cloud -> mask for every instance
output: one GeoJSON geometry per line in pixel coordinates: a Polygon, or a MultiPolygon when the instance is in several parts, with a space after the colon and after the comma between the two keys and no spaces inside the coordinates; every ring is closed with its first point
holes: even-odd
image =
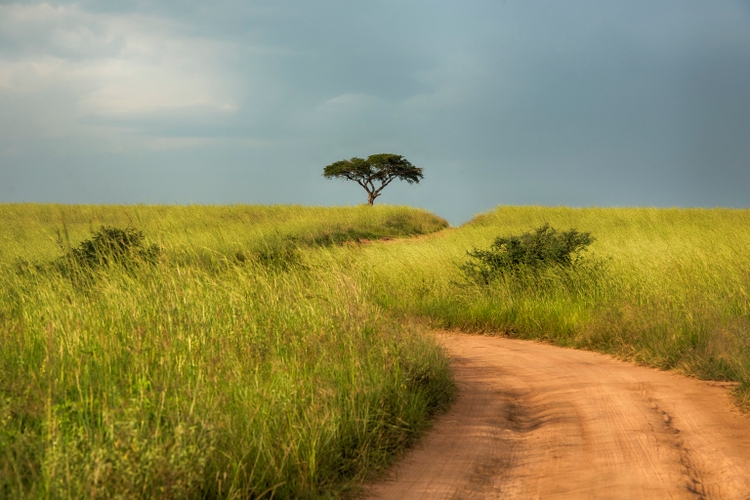
{"type": "MultiPolygon", "coordinates": [[[[114,14],[86,12],[74,4],[65,6],[11,4],[0,6],[0,96],[6,104],[0,104],[0,112],[22,115],[30,134],[47,135],[89,136],[93,129],[112,127],[110,138],[116,141],[116,134],[122,132],[122,122],[130,117],[141,121],[148,115],[163,118],[172,112],[202,116],[235,114],[243,97],[241,78],[230,70],[227,63],[237,50],[236,44],[191,35],[187,27],[168,19],[137,14],[114,14]]],[[[138,123],[129,125],[129,132],[138,132],[138,123]]]]}

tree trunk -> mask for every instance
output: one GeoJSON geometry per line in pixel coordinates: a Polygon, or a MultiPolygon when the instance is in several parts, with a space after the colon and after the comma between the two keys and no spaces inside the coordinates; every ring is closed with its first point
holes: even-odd
{"type": "Polygon", "coordinates": [[[377,195],[371,192],[368,192],[368,203],[371,207],[374,203],[374,201],[377,195]]]}

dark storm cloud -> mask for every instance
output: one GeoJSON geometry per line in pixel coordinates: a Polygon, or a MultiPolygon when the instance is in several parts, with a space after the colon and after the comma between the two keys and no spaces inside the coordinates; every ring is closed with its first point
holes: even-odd
{"type": "Polygon", "coordinates": [[[30,2],[0,6],[0,200],[90,202],[235,202],[343,204],[363,201],[356,187],[321,179],[322,166],[334,160],[384,151],[398,152],[427,170],[420,186],[390,186],[382,201],[422,205],[458,222],[498,204],[747,206],[750,173],[750,4],[741,1],[569,2],[517,1],[306,2],[298,1],[261,2],[83,2],[49,5],[30,2]]]}

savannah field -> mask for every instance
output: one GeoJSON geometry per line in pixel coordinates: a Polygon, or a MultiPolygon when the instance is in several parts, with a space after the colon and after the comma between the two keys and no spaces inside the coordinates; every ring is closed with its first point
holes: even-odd
{"type": "Polygon", "coordinates": [[[735,381],[738,405],[750,405],[750,210],[694,209],[500,207],[455,229],[428,212],[405,207],[310,208],[289,206],[81,206],[0,204],[0,408],[0,496],[10,498],[328,498],[356,494],[358,483],[382,470],[426,429],[430,416],[448,407],[454,392],[448,359],[429,331],[438,328],[530,339],[608,353],[620,358],[705,379],[735,381]],[[473,282],[460,270],[469,250],[487,248],[496,237],[525,232],[546,223],[561,230],[575,228],[596,238],[575,266],[507,274],[487,284],[473,282]],[[105,226],[143,231],[142,250],[116,259],[86,259],[85,246],[105,226]]]}

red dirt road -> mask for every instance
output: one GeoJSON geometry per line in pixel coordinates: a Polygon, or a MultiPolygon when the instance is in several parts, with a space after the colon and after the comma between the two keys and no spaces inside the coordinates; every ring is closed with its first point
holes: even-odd
{"type": "Polygon", "coordinates": [[[460,393],[451,411],[439,417],[430,433],[396,466],[387,479],[366,488],[367,499],[720,499],[750,499],[750,418],[734,408],[726,387],[626,363],[596,353],[566,349],[525,341],[483,336],[437,334],[454,359],[454,374],[460,393]]]}

